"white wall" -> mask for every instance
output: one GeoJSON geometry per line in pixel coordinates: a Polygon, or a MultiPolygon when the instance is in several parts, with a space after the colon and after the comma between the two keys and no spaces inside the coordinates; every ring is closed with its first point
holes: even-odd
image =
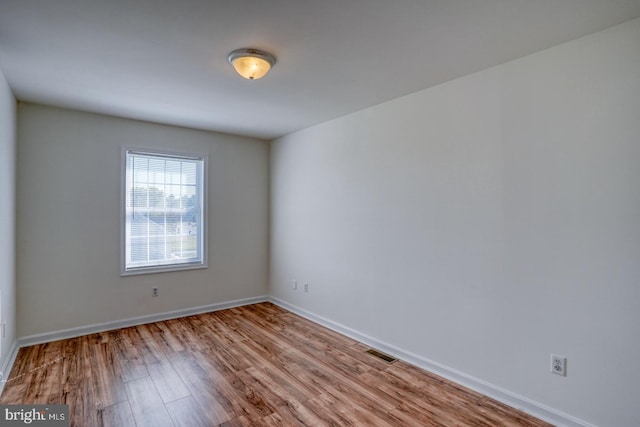
{"type": "MultiPolygon", "coordinates": [[[[16,171],[15,167],[16,151],[16,101],[9,87],[1,70],[0,71],[0,291],[1,301],[0,314],[0,366],[5,367],[11,356],[11,350],[16,338],[16,278],[15,268],[16,256],[16,236],[15,232],[16,216],[16,171]],[[6,324],[4,338],[1,334],[2,321],[6,324]]],[[[2,378],[9,372],[4,372],[0,377],[2,378]]]]}
{"type": "Polygon", "coordinates": [[[19,337],[241,299],[266,295],[268,284],[268,227],[269,143],[261,140],[167,126],[22,103],[18,107],[18,228],[17,232],[18,330],[19,337]],[[119,255],[121,144],[135,147],[168,149],[174,151],[204,153],[209,155],[208,233],[209,269],[120,277],[119,255]],[[151,297],[151,286],[159,287],[160,297],[151,297]]]}
{"type": "Polygon", "coordinates": [[[638,426],[640,417],[637,407],[640,389],[640,19],[611,29],[283,137],[273,143],[271,153],[271,294],[281,300],[371,337],[583,420],[602,426],[638,426]],[[548,373],[552,351],[568,357],[568,376],[564,378],[548,373]],[[310,283],[310,293],[291,290],[292,279],[310,283]]]}

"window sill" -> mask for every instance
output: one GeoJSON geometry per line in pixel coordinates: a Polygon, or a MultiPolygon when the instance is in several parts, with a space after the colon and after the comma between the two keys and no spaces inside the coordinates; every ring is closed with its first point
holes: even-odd
{"type": "Polygon", "coordinates": [[[121,270],[120,275],[121,277],[139,275],[161,273],[181,271],[190,270],[201,269],[205,269],[209,266],[205,263],[198,263],[196,264],[172,265],[166,266],[148,267],[144,267],[127,270],[121,270]]]}

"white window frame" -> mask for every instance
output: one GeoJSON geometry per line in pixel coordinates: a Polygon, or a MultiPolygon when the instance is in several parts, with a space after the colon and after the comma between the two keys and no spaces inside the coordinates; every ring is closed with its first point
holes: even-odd
{"type": "Polygon", "coordinates": [[[177,152],[166,150],[152,149],[124,146],[124,144],[121,149],[120,217],[120,275],[124,276],[167,272],[187,270],[208,268],[208,223],[207,208],[208,204],[207,195],[208,158],[207,154],[177,152]],[[127,166],[127,153],[166,157],[169,158],[202,160],[202,172],[199,178],[202,190],[202,206],[200,206],[201,224],[201,241],[200,245],[202,254],[200,262],[169,264],[162,264],[150,266],[127,268],[126,240],[127,216],[126,210],[127,166]]]}

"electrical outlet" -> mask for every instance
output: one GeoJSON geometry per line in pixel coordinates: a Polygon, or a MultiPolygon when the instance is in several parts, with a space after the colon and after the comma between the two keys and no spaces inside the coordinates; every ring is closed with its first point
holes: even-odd
{"type": "Polygon", "coordinates": [[[153,287],[152,290],[152,296],[155,297],[159,296],[159,294],[158,287],[153,287]]]}
{"type": "Polygon", "coordinates": [[[297,282],[298,281],[294,280],[293,281],[292,289],[295,290],[299,289],[298,288],[297,282]]]}
{"type": "Polygon", "coordinates": [[[304,292],[309,292],[309,285],[310,284],[306,283],[304,285],[304,292]]]}
{"type": "Polygon", "coordinates": [[[567,357],[561,356],[555,354],[551,354],[551,372],[557,375],[566,376],[567,362],[567,357]]]}

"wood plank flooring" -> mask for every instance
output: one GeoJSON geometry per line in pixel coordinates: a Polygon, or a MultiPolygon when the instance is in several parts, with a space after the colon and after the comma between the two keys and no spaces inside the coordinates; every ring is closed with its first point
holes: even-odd
{"type": "Polygon", "coordinates": [[[390,364],[366,353],[367,346],[322,327],[270,303],[253,305],[100,333],[28,347],[20,350],[0,400],[2,404],[34,403],[70,405],[71,426],[223,426],[544,426],[548,424],[498,402],[401,361],[390,364]]]}

